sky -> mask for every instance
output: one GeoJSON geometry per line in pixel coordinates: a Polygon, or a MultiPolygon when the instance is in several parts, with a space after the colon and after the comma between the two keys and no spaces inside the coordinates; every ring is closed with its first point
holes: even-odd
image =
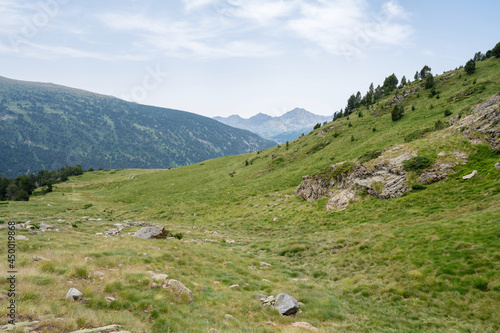
{"type": "Polygon", "coordinates": [[[372,82],[376,86],[393,73],[400,79],[403,75],[412,80],[416,71],[428,64],[435,75],[462,65],[478,51],[485,52],[500,42],[500,27],[498,20],[500,1],[370,0],[110,0],[0,0],[0,76],[22,80],[54,83],[121,98],[138,103],[182,110],[210,117],[237,114],[246,118],[259,113],[279,116],[296,107],[304,108],[316,114],[330,115],[344,107],[350,95],[359,91],[364,94],[372,82]]]}

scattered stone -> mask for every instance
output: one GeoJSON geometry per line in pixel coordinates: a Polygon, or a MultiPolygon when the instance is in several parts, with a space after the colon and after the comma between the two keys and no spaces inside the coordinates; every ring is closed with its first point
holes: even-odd
{"type": "Polygon", "coordinates": [[[15,240],[26,240],[26,241],[30,239],[25,236],[21,235],[17,235],[16,237],[15,235],[15,240]]]}
{"type": "Polygon", "coordinates": [[[166,230],[164,227],[158,226],[152,226],[150,227],[144,227],[142,228],[134,234],[134,237],[139,238],[145,239],[162,238],[166,238],[170,231],[166,230]]]}
{"type": "Polygon", "coordinates": [[[67,299],[75,301],[81,300],[83,298],[83,294],[78,290],[75,288],[70,288],[66,295],[66,299],[67,299]]]}
{"type": "Polygon", "coordinates": [[[271,296],[267,297],[265,296],[260,299],[263,306],[264,307],[270,306],[271,307],[275,305],[275,300],[274,296],[271,296]]]}
{"type": "Polygon", "coordinates": [[[116,298],[109,296],[104,298],[107,299],[105,300],[109,303],[110,303],[116,300],[116,298]]]}
{"type": "Polygon", "coordinates": [[[319,329],[313,326],[307,322],[296,322],[291,325],[292,327],[296,327],[301,328],[312,331],[313,332],[319,332],[319,329]]]}
{"type": "Polygon", "coordinates": [[[41,234],[41,232],[39,231],[35,231],[31,232],[31,235],[36,236],[42,235],[41,234]]]}
{"type": "Polygon", "coordinates": [[[231,289],[239,289],[240,285],[239,287],[239,284],[234,284],[229,287],[231,289]]]}
{"type": "Polygon", "coordinates": [[[474,170],[473,172],[462,177],[463,180],[469,180],[473,178],[478,173],[477,170],[474,170]]]}
{"type": "Polygon", "coordinates": [[[159,285],[155,282],[151,282],[150,287],[152,289],[158,289],[159,287],[159,285]]]}
{"type": "Polygon", "coordinates": [[[43,231],[54,230],[55,228],[51,225],[45,224],[44,222],[40,222],[40,230],[43,231]]]}
{"type": "Polygon", "coordinates": [[[499,170],[500,168],[500,162],[497,162],[497,164],[496,162],[494,166],[496,170],[499,170]]]}
{"type": "Polygon", "coordinates": [[[264,262],[260,262],[260,263],[261,268],[265,268],[273,266],[272,265],[268,263],[264,262]]]}
{"type": "Polygon", "coordinates": [[[38,325],[40,321],[33,321],[29,322],[16,322],[15,325],[11,324],[8,324],[0,326],[0,332],[5,332],[14,331],[19,332],[22,328],[26,332],[30,332],[32,328],[38,325]]]}
{"type": "Polygon", "coordinates": [[[234,319],[234,316],[233,316],[229,314],[225,314],[224,318],[227,319],[234,319]]]}
{"type": "Polygon", "coordinates": [[[257,267],[253,265],[252,265],[248,267],[250,268],[249,269],[253,270],[257,270],[257,267]]]}
{"type": "Polygon", "coordinates": [[[214,328],[212,328],[207,332],[212,333],[217,333],[220,331],[214,328]]]}
{"type": "Polygon", "coordinates": [[[444,153],[446,152],[440,152],[436,155],[440,157],[447,155],[444,153]]]}
{"type": "Polygon", "coordinates": [[[153,280],[155,281],[166,282],[166,281],[168,277],[168,275],[166,274],[154,274],[152,277],[153,280]]]}
{"type": "Polygon", "coordinates": [[[179,281],[173,279],[169,279],[163,286],[163,288],[165,288],[169,290],[176,296],[179,301],[186,298],[189,303],[193,302],[193,295],[192,291],[179,281]]]}
{"type": "Polygon", "coordinates": [[[37,256],[35,256],[37,255],[33,256],[33,261],[37,262],[40,261],[51,261],[51,260],[46,258],[37,256]]]}
{"type": "Polygon", "coordinates": [[[274,307],[278,309],[278,310],[281,314],[286,316],[291,315],[295,315],[299,310],[298,302],[296,299],[289,295],[284,293],[282,293],[277,296],[276,295],[274,307]]]}
{"type": "Polygon", "coordinates": [[[97,328],[84,329],[71,332],[72,333],[108,333],[112,332],[119,333],[116,331],[119,331],[123,333],[128,331],[122,331],[123,326],[117,325],[110,325],[106,326],[97,328]]]}

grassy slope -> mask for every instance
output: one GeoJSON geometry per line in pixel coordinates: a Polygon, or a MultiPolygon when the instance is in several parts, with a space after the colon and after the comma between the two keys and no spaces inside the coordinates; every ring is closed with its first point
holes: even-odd
{"type": "MultiPolygon", "coordinates": [[[[329,124],[285,146],[251,154],[221,158],[173,170],[122,170],[91,172],[58,186],[53,194],[34,196],[31,202],[0,205],[0,215],[5,219],[43,221],[59,226],[64,232],[31,236],[25,231],[30,240],[19,244],[17,264],[19,268],[19,312],[23,317],[42,318],[45,327],[64,331],[79,327],[118,323],[133,331],[208,331],[211,327],[226,331],[292,331],[290,324],[296,321],[307,321],[325,331],[463,331],[492,332],[500,330],[500,204],[500,172],[492,167],[500,158],[484,145],[472,145],[457,133],[446,130],[432,132],[422,139],[404,143],[404,136],[416,130],[433,127],[437,120],[448,121],[443,115],[444,110],[466,114],[470,108],[500,90],[500,60],[493,59],[479,63],[475,74],[468,76],[461,71],[445,80],[453,71],[438,77],[439,99],[427,97],[428,91],[420,87],[404,101],[405,117],[394,123],[390,118],[392,95],[359,117],[355,115],[329,124]],[[455,167],[457,173],[448,179],[391,201],[367,197],[340,212],[325,212],[326,198],[310,204],[292,194],[304,175],[313,174],[336,161],[355,160],[365,152],[395,145],[435,159],[439,151],[447,153],[441,160],[453,160],[453,150],[470,154],[469,163],[455,167]],[[126,237],[104,239],[93,234],[105,231],[126,219],[156,222],[184,235],[184,240],[148,241],[126,237]],[[179,302],[165,290],[148,289],[148,270],[160,271],[183,282],[194,291],[195,302],[188,304],[179,302]],[[282,318],[274,311],[262,308],[255,294],[275,294],[285,291],[304,303],[297,318],[282,318]],[[64,300],[64,295],[71,285],[79,287],[90,300],[87,304],[70,304],[64,300]],[[236,243],[222,242],[218,237],[204,233],[205,229],[218,231],[236,243]],[[475,169],[480,174],[468,182],[460,178],[475,169]],[[33,255],[51,258],[52,262],[32,262],[33,255]],[[449,99],[473,89],[475,93],[453,101],[449,99]],[[273,264],[269,269],[260,269],[261,260],[273,264]],[[108,305],[104,296],[114,296],[118,300],[108,305]],[[84,217],[102,218],[101,222],[87,221],[84,217]],[[241,286],[237,291],[228,287],[236,283],[241,286]],[[103,279],[96,277],[96,270],[104,273],[103,279]],[[65,320],[50,319],[49,315],[65,320]],[[79,228],[66,228],[72,224],[79,228]]],[[[6,259],[0,264],[6,272],[6,259]]]]}

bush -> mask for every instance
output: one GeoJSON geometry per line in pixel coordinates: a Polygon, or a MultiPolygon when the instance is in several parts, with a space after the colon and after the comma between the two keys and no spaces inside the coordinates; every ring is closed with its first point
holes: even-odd
{"type": "Polygon", "coordinates": [[[176,233],[171,236],[174,237],[178,239],[179,240],[181,240],[183,238],[183,234],[181,233],[176,233]]]}
{"type": "Polygon", "coordinates": [[[393,121],[396,121],[402,118],[404,113],[404,108],[405,107],[396,105],[392,111],[391,113],[391,117],[393,121]]]}
{"type": "Polygon", "coordinates": [[[500,42],[498,43],[497,43],[495,47],[491,50],[491,54],[496,57],[500,57],[500,42]]]}
{"type": "Polygon", "coordinates": [[[431,74],[429,74],[426,79],[425,83],[425,87],[426,89],[430,89],[430,88],[434,87],[434,76],[431,74]]]}
{"type": "Polygon", "coordinates": [[[415,184],[411,186],[412,190],[423,190],[427,188],[427,187],[421,184],[415,184]]]}
{"type": "Polygon", "coordinates": [[[379,157],[382,153],[382,150],[372,150],[374,151],[369,151],[364,154],[358,159],[360,163],[365,163],[369,161],[379,157]]]}
{"type": "Polygon", "coordinates": [[[464,68],[465,72],[469,74],[473,74],[476,68],[476,62],[472,59],[470,59],[466,64],[464,68]]]}
{"type": "Polygon", "coordinates": [[[444,117],[447,117],[451,115],[453,113],[448,109],[447,108],[444,112],[444,117]]]}
{"type": "Polygon", "coordinates": [[[318,122],[314,127],[313,129],[315,130],[320,128],[321,126],[320,122],[319,124],[318,122]]]}
{"type": "Polygon", "coordinates": [[[407,171],[417,171],[422,170],[432,165],[432,161],[429,158],[420,156],[417,156],[403,162],[403,168],[407,171]]]}

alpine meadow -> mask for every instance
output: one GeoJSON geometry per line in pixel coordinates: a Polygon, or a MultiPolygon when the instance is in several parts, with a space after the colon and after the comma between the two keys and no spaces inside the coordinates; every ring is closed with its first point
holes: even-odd
{"type": "MultiPolygon", "coordinates": [[[[112,113],[102,114],[95,123],[69,122],[70,111],[83,103],[107,111],[100,103],[113,100],[50,86],[69,106],[67,110],[55,105],[54,99],[42,98],[40,85],[32,85],[33,92],[15,91],[20,100],[38,96],[32,104],[1,98],[1,122],[12,121],[9,131],[10,149],[25,129],[37,124],[36,109],[49,102],[50,117],[61,116],[61,128],[69,124],[89,140],[100,134],[119,144],[120,138],[111,130],[130,118],[136,129],[136,136],[126,138],[118,156],[151,164],[136,167],[158,167],[162,169],[113,168],[87,171],[53,185],[50,192],[39,186],[26,201],[0,201],[0,237],[6,251],[0,263],[2,272],[15,271],[15,280],[1,279],[1,331],[27,332],[396,332],[500,332],[500,59],[498,43],[489,54],[480,55],[465,66],[435,76],[428,65],[418,70],[413,80],[399,80],[395,73],[365,94],[353,94],[344,109],[328,122],[320,123],[309,133],[271,148],[258,147],[268,141],[201,117],[190,116],[201,128],[210,124],[245,136],[254,152],[208,159],[203,148],[192,148],[195,157],[175,161],[172,167],[197,161],[201,162],[168,170],[154,152],[140,148],[160,135],[153,121],[141,123],[137,120],[143,109],[161,118],[161,110],[125,102],[119,106],[128,110],[127,116],[115,120],[112,113]],[[282,311],[278,302],[282,293],[294,301],[289,313],[282,311]],[[7,261],[9,237],[15,237],[15,261],[7,261]],[[15,326],[11,325],[10,292],[15,287],[15,326]],[[144,233],[157,231],[149,238],[144,233]]],[[[24,150],[38,163],[47,143],[63,141],[49,138],[62,133],[48,130],[39,122],[39,143],[24,150]]],[[[92,152],[72,143],[72,152],[82,152],[94,162],[85,167],[115,160],[109,150],[92,159],[92,152]]],[[[17,159],[8,166],[11,177],[24,170],[17,159]]],[[[182,143],[197,139],[173,135],[182,143]]],[[[182,147],[171,152],[182,157],[182,147]]],[[[218,136],[223,147],[232,146],[218,136]]]]}

